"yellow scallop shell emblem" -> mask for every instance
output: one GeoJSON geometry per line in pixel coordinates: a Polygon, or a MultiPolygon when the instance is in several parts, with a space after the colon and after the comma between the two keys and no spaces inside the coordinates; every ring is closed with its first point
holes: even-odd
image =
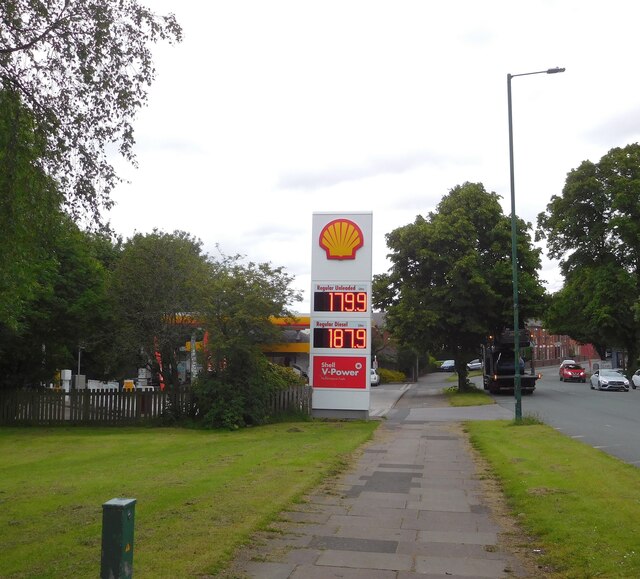
{"type": "Polygon", "coordinates": [[[340,260],[349,259],[355,259],[357,250],[363,246],[364,242],[362,231],[357,224],[347,219],[337,219],[327,224],[322,230],[320,234],[319,244],[326,252],[327,259],[336,259],[340,260]]]}

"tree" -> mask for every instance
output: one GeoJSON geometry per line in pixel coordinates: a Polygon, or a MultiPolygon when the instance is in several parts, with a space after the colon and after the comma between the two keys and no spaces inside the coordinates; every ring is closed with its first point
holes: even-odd
{"type": "Polygon", "coordinates": [[[629,315],[636,298],[635,289],[629,276],[613,262],[608,265],[594,266],[587,265],[581,268],[576,268],[566,280],[563,288],[551,297],[549,307],[544,316],[545,324],[550,333],[568,335],[580,342],[592,344],[603,360],[608,345],[619,343],[621,336],[627,336],[624,340],[633,342],[634,336],[637,332],[634,317],[629,315]]]}
{"type": "Polygon", "coordinates": [[[46,146],[34,129],[33,116],[22,105],[16,93],[0,89],[0,248],[0,325],[6,324],[10,331],[15,331],[27,313],[31,302],[36,299],[42,282],[56,267],[51,251],[56,230],[60,226],[61,218],[59,207],[62,198],[54,180],[47,176],[39,164],[46,146]]]}
{"type": "Polygon", "coordinates": [[[291,373],[289,379],[267,361],[260,349],[260,345],[276,341],[280,331],[271,321],[272,317],[294,317],[288,306],[301,299],[300,294],[289,286],[293,280],[282,268],[266,263],[245,262],[242,256],[222,256],[219,261],[210,260],[211,272],[204,315],[204,326],[208,333],[208,358],[206,362],[207,372],[198,380],[196,388],[200,407],[208,424],[218,427],[236,427],[264,422],[269,414],[267,402],[272,391],[296,379],[291,373]]]}
{"type": "Polygon", "coordinates": [[[627,351],[631,372],[636,368],[640,344],[640,308],[640,145],[632,144],[622,148],[613,148],[596,163],[586,161],[568,174],[561,196],[553,196],[545,211],[538,216],[537,239],[546,239],[550,257],[559,259],[566,281],[562,296],[573,296],[582,303],[588,301],[588,306],[579,313],[580,328],[572,328],[569,335],[579,340],[586,336],[591,339],[606,340],[609,344],[623,346],[627,351]],[[577,295],[587,291],[587,296],[577,295]]]}
{"type": "Polygon", "coordinates": [[[162,374],[166,384],[176,388],[179,384],[178,367],[178,351],[191,336],[193,319],[204,310],[206,293],[210,284],[210,269],[200,241],[180,230],[170,234],[155,230],[149,234],[136,234],[124,244],[122,252],[115,265],[109,292],[117,328],[112,344],[111,357],[114,363],[112,371],[128,366],[131,370],[149,363],[158,371],[162,366],[162,374]],[[157,362],[156,353],[160,355],[161,364],[157,362]]]}
{"type": "Polygon", "coordinates": [[[134,0],[50,0],[46,2],[27,0],[3,0],[0,4],[0,88],[18,97],[33,119],[35,134],[45,147],[39,166],[43,173],[55,179],[65,196],[67,210],[76,216],[86,211],[95,219],[99,219],[100,208],[110,206],[109,193],[118,179],[105,151],[114,143],[125,158],[134,163],[132,122],[136,112],[146,103],[147,89],[155,75],[149,45],[159,40],[180,41],[182,32],[173,15],[157,16],[134,0]]]}
{"type": "Polygon", "coordinates": [[[46,248],[48,252],[43,258],[49,265],[34,278],[35,288],[27,309],[20,315],[14,328],[0,323],[0,385],[4,388],[31,386],[52,381],[57,370],[75,367],[79,347],[83,346],[89,355],[83,359],[85,369],[92,366],[97,371],[101,366],[101,355],[110,332],[106,289],[108,273],[102,262],[97,256],[96,247],[103,244],[103,240],[97,241],[95,235],[82,232],[73,224],[68,216],[57,213],[58,225],[48,231],[49,242],[46,248]]]}
{"type": "MultiPolygon", "coordinates": [[[[466,183],[454,188],[442,199],[435,213],[417,217],[414,223],[398,228],[386,236],[392,264],[389,274],[377,276],[374,282],[374,304],[387,311],[387,325],[396,337],[417,351],[450,351],[455,359],[460,389],[466,388],[467,362],[478,356],[479,346],[488,334],[500,331],[512,324],[512,273],[510,255],[510,219],[503,214],[497,194],[487,192],[481,183],[466,183]]],[[[518,220],[518,270],[520,289],[520,310],[522,319],[540,312],[543,293],[537,274],[540,264],[540,251],[532,247],[528,223],[518,220]]]]}

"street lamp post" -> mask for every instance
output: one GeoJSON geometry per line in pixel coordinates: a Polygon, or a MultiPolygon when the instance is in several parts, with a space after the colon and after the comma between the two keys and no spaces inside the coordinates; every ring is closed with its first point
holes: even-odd
{"type": "Polygon", "coordinates": [[[514,355],[514,370],[515,374],[514,389],[516,401],[515,408],[515,420],[522,420],[521,384],[520,367],[519,304],[517,250],[517,228],[515,203],[513,136],[511,79],[515,77],[542,74],[552,74],[564,72],[566,68],[551,68],[546,70],[516,74],[507,74],[508,111],[510,173],[511,217],[512,273],[513,295],[514,355]]]}

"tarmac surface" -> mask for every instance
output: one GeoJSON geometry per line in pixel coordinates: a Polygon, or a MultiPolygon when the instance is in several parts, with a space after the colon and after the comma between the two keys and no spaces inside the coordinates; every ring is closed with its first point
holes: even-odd
{"type": "Polygon", "coordinates": [[[461,424],[464,420],[511,419],[514,414],[497,405],[465,408],[450,408],[441,392],[448,374],[427,375],[414,385],[387,385],[372,389],[370,416],[386,419],[348,470],[318,489],[292,512],[282,513],[278,533],[266,533],[257,537],[254,545],[242,552],[234,564],[232,577],[270,579],[428,579],[529,577],[521,560],[506,548],[504,519],[497,516],[495,502],[489,496],[461,424]]]}

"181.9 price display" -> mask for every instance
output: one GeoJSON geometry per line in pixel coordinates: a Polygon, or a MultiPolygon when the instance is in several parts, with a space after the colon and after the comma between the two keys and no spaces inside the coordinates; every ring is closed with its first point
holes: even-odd
{"type": "Polygon", "coordinates": [[[365,349],[367,346],[367,328],[315,328],[313,338],[315,348],[346,349],[365,349]]]}
{"type": "Polygon", "coordinates": [[[349,291],[339,292],[314,292],[314,311],[323,312],[355,312],[364,313],[368,311],[368,296],[367,292],[361,291],[349,291]]]}

